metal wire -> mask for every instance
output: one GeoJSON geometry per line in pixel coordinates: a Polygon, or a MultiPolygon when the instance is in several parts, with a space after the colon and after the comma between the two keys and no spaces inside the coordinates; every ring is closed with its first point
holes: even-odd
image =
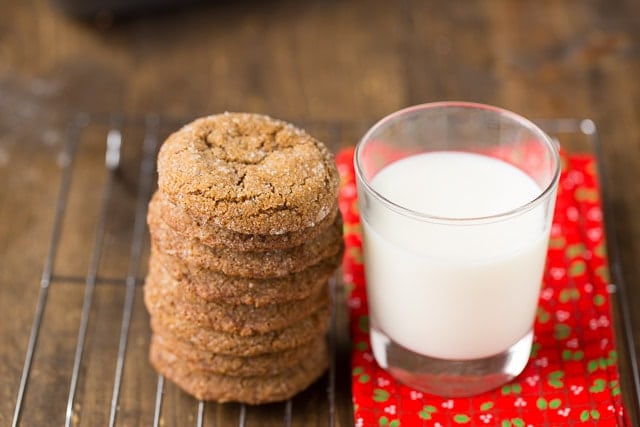
{"type": "Polygon", "coordinates": [[[156,427],[160,426],[160,421],[162,405],[162,400],[164,389],[164,376],[159,375],[157,381],[155,399],[154,409],[153,426],[156,427]]]}
{"type": "Polygon", "coordinates": [[[197,416],[196,425],[197,427],[201,427],[203,426],[204,414],[204,402],[201,400],[198,401],[197,412],[197,416]]]}
{"type": "Polygon", "coordinates": [[[290,398],[286,400],[285,405],[284,412],[283,425],[286,427],[290,427],[292,424],[292,410],[293,406],[292,399],[290,398]]]}
{"type": "Polygon", "coordinates": [[[110,410],[109,427],[113,427],[115,425],[126,352],[135,295],[136,280],[138,273],[144,235],[147,205],[153,184],[152,179],[154,168],[154,159],[157,146],[158,116],[149,116],[147,119],[145,137],[143,144],[143,157],[140,168],[139,185],[134,222],[133,235],[130,256],[130,262],[126,282],[126,290],[123,309],[116,367],[110,410]]]}
{"type": "MultiPolygon", "coordinates": [[[[615,286],[615,291],[622,321],[622,338],[625,344],[629,368],[634,389],[629,403],[635,407],[636,416],[640,416],[640,368],[638,364],[638,355],[635,345],[632,319],[629,304],[629,299],[627,287],[622,270],[613,220],[613,216],[610,208],[611,202],[606,183],[606,171],[601,160],[598,164],[601,183],[601,190],[605,214],[604,218],[608,243],[609,265],[617,282],[615,286]]],[[[602,146],[599,139],[597,128],[594,122],[587,119],[580,122],[580,131],[589,136],[599,159],[603,160],[602,146]]]]}
{"type": "MultiPolygon", "coordinates": [[[[65,427],[75,425],[77,418],[74,409],[96,286],[101,283],[125,287],[113,386],[109,408],[109,427],[117,425],[120,395],[127,353],[127,348],[135,298],[135,288],[140,282],[138,278],[139,266],[143,246],[147,205],[152,187],[160,122],[157,116],[146,117],[142,159],[140,164],[135,213],[126,279],[98,277],[98,270],[103,251],[105,232],[109,219],[110,205],[115,181],[121,160],[122,134],[120,130],[124,124],[121,117],[112,117],[106,140],[105,162],[106,178],[102,190],[100,210],[94,232],[92,250],[86,277],[65,275],[54,276],[55,259],[62,232],[62,226],[73,175],[73,164],[77,147],[82,143],[81,131],[91,124],[92,117],[81,113],[69,126],[66,144],[62,155],[63,169],[56,204],[54,223],[48,252],[43,270],[40,288],[14,413],[12,427],[18,427],[24,401],[47,300],[49,286],[54,281],[84,284],[84,293],[65,413],[65,427]]],[[[334,425],[335,378],[335,337],[330,337],[331,361],[328,390],[330,410],[330,425],[334,425]]],[[[165,378],[159,374],[157,378],[153,416],[153,426],[160,427],[165,387],[165,378]]],[[[204,423],[206,401],[197,401],[196,426],[202,427],[204,423]]],[[[291,426],[292,422],[293,403],[290,398],[284,405],[284,425],[291,426]]],[[[239,403],[238,425],[244,427],[247,423],[248,406],[239,403]]],[[[335,283],[331,283],[331,296],[335,299],[335,283]]],[[[335,312],[332,316],[332,326],[335,322],[335,312]]]]}
{"type": "Polygon", "coordinates": [[[327,391],[327,395],[329,406],[329,415],[328,424],[330,427],[335,424],[335,386],[336,356],[336,294],[336,281],[335,277],[332,277],[329,282],[332,305],[331,318],[330,322],[331,326],[329,331],[328,338],[330,356],[329,361],[329,377],[327,391]]]}
{"type": "Polygon", "coordinates": [[[71,427],[74,413],[73,407],[75,398],[82,360],[93,299],[96,284],[97,274],[102,253],[103,242],[108,215],[115,174],[120,162],[120,150],[122,143],[122,135],[118,129],[111,129],[107,136],[107,145],[105,157],[105,166],[107,170],[107,178],[103,188],[101,209],[95,231],[92,255],[86,279],[85,293],[83,303],[77,341],[66,409],[65,427],[71,427]]]}
{"type": "Polygon", "coordinates": [[[41,277],[39,293],[23,366],[12,422],[12,427],[17,427],[19,423],[25,394],[30,376],[33,359],[37,343],[43,315],[47,300],[49,286],[51,281],[62,229],[62,224],[71,183],[74,158],[82,129],[87,125],[87,117],[82,115],[75,118],[69,126],[66,144],[62,155],[63,167],[60,185],[56,202],[52,232],[50,242],[41,277]]]}
{"type": "Polygon", "coordinates": [[[240,406],[239,419],[239,427],[245,427],[246,425],[246,411],[247,409],[245,404],[241,404],[240,406]]]}

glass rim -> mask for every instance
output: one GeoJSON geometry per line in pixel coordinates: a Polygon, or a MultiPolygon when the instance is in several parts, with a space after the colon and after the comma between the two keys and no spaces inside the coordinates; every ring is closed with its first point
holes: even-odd
{"type": "Polygon", "coordinates": [[[541,129],[531,121],[514,112],[498,107],[480,103],[457,101],[443,101],[439,102],[425,103],[403,108],[384,117],[371,126],[357,144],[354,153],[354,166],[357,179],[364,185],[365,189],[384,205],[392,210],[405,216],[424,221],[445,224],[468,225],[496,222],[517,216],[534,208],[548,198],[557,186],[559,181],[561,166],[558,145],[541,129]],[[486,110],[505,117],[527,129],[548,148],[551,153],[554,164],[554,171],[550,181],[544,189],[533,199],[512,209],[491,215],[470,217],[451,217],[434,215],[407,208],[390,200],[372,187],[369,180],[365,178],[360,159],[363,146],[372,139],[372,135],[386,125],[401,116],[418,111],[437,108],[449,108],[458,107],[476,110],[486,110]]]}

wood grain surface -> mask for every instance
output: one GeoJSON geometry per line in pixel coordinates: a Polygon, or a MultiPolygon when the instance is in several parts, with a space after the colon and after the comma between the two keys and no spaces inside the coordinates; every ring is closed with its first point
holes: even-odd
{"type": "MultiPolygon", "coordinates": [[[[118,15],[103,9],[81,21],[62,12],[58,2],[31,0],[0,2],[0,425],[11,425],[25,355],[54,222],[57,193],[67,159],[63,154],[71,120],[80,110],[101,118],[87,126],[74,160],[71,186],[40,335],[24,403],[20,426],[63,425],[80,318],[105,180],[104,143],[111,112],[142,119],[152,112],[162,118],[158,140],[184,121],[224,110],[260,112],[306,125],[335,149],[355,144],[366,127],[390,112],[409,105],[438,100],[468,100],[498,105],[531,118],[577,117],[594,119],[600,131],[615,238],[629,295],[635,347],[640,343],[640,122],[640,3],[633,0],[505,1],[387,0],[355,1],[221,1],[118,15]]],[[[115,175],[98,274],[72,420],[74,425],[107,425],[113,378],[138,189],[144,124],[127,123],[123,128],[125,142],[121,166],[115,175]]],[[[148,319],[137,287],[116,425],[152,425],[156,376],[147,361],[148,319]]],[[[242,412],[238,405],[207,405],[204,409],[204,425],[279,425],[283,424],[284,405],[270,405],[242,412]]],[[[335,426],[352,425],[345,307],[338,307],[338,330],[335,426]]],[[[293,426],[327,425],[330,415],[325,379],[292,401],[293,426]]],[[[167,383],[163,402],[162,425],[196,425],[197,403],[167,383]]],[[[147,244],[145,240],[138,278],[144,277],[147,244]]],[[[626,364],[622,375],[628,384],[632,372],[626,364]]]]}

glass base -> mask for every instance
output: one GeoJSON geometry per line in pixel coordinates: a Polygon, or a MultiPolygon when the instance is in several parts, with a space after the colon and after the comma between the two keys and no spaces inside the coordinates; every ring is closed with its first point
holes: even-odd
{"type": "Polygon", "coordinates": [[[444,397],[465,397],[479,394],[496,388],[508,382],[522,372],[529,359],[533,337],[534,333],[530,332],[504,352],[481,359],[465,360],[449,360],[430,357],[416,353],[396,343],[381,331],[371,326],[370,336],[374,356],[379,365],[401,382],[417,390],[444,397]]]}

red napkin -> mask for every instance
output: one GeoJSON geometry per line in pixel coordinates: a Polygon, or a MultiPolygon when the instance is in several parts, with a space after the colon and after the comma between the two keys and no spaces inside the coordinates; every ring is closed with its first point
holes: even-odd
{"type": "Polygon", "coordinates": [[[447,399],[419,392],[399,383],[377,365],[371,352],[368,331],[368,309],[362,258],[360,228],[353,161],[353,148],[339,153],[336,159],[341,176],[340,208],[344,217],[344,234],[346,249],[343,265],[344,282],[347,286],[352,346],[352,393],[356,426],[497,426],[501,427],[554,426],[630,426],[623,404],[620,389],[608,287],[609,279],[602,214],[595,159],[589,155],[563,155],[563,166],[539,307],[534,329],[535,335],[531,359],[521,376],[502,388],[473,397],[447,399]]]}

